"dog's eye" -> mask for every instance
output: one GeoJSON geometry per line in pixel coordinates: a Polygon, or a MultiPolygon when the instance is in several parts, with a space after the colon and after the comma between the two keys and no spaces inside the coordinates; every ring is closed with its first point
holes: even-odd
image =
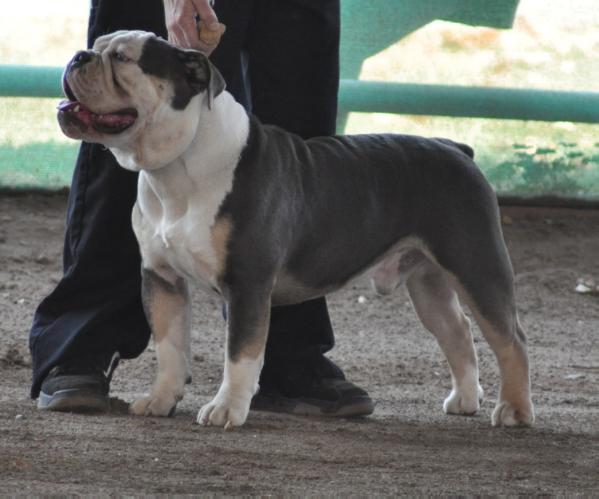
{"type": "Polygon", "coordinates": [[[118,60],[120,62],[130,62],[131,60],[130,58],[125,55],[121,52],[118,51],[114,51],[112,55],[114,59],[118,60]]]}

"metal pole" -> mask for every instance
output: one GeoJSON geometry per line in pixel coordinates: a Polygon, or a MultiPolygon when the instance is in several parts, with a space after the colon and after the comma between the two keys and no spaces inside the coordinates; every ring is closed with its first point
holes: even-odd
{"type": "Polygon", "coordinates": [[[525,89],[477,87],[397,83],[348,80],[341,80],[340,85],[339,106],[340,112],[369,112],[462,117],[549,121],[564,121],[590,123],[599,123],[599,92],[578,92],[525,89]]]}
{"type": "Polygon", "coordinates": [[[61,87],[61,76],[64,69],[60,67],[38,66],[12,65],[0,65],[0,96],[9,97],[57,97],[63,95],[61,87]]]}

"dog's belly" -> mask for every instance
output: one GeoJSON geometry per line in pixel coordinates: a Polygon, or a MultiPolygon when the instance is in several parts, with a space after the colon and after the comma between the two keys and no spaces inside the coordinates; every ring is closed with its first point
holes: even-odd
{"type": "MultiPolygon", "coordinates": [[[[325,286],[317,287],[306,284],[311,280],[310,276],[296,277],[287,271],[282,271],[278,276],[273,290],[272,299],[273,305],[290,305],[327,295],[340,289],[355,281],[366,279],[370,280],[374,290],[381,295],[389,294],[396,288],[407,280],[412,272],[428,258],[432,259],[430,253],[421,240],[414,237],[408,237],[400,240],[389,249],[383,252],[372,262],[360,267],[348,277],[340,278],[331,277],[325,286]]],[[[338,275],[347,276],[347,269],[335,269],[338,275]]]]}
{"type": "Polygon", "coordinates": [[[286,272],[281,272],[278,276],[272,292],[271,299],[272,305],[277,306],[296,304],[316,298],[324,296],[335,291],[343,286],[343,283],[333,284],[325,288],[314,288],[302,282],[286,272]]]}

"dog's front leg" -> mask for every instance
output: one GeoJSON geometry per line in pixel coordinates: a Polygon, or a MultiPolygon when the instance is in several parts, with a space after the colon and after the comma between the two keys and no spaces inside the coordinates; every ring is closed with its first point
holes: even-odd
{"type": "Polygon", "coordinates": [[[158,373],[153,387],[149,395],[139,399],[130,406],[130,412],[137,415],[168,416],[173,414],[177,403],[182,397],[185,382],[190,378],[189,352],[190,346],[190,305],[188,288],[184,279],[170,274],[162,276],[149,269],[142,269],[142,295],[145,312],[153,333],[158,363],[158,373]]]}
{"type": "Polygon", "coordinates": [[[212,401],[201,408],[197,419],[199,424],[223,426],[227,429],[242,425],[247,417],[252,397],[258,391],[258,382],[264,359],[264,353],[270,318],[270,291],[258,291],[254,288],[243,292],[232,292],[228,301],[228,327],[223,380],[218,392],[212,401]]]}

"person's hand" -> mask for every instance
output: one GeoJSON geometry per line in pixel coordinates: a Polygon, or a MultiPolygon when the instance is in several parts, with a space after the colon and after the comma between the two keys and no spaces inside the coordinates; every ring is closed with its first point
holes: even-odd
{"type": "Polygon", "coordinates": [[[169,41],[174,44],[183,48],[189,48],[199,50],[208,55],[216,48],[221,35],[224,30],[224,26],[218,22],[217,16],[212,8],[210,0],[164,0],[165,18],[169,41]],[[207,31],[201,40],[196,23],[196,15],[199,15],[203,25],[202,28],[207,31]]]}

